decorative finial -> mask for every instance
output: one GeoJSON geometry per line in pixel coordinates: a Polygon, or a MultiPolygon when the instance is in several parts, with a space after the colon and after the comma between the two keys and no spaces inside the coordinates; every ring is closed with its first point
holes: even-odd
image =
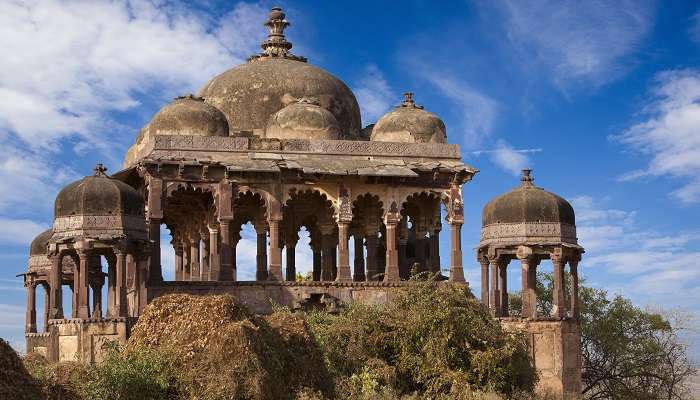
{"type": "Polygon", "coordinates": [[[404,95],[404,99],[402,103],[397,107],[414,108],[419,109],[423,109],[423,106],[417,105],[413,99],[413,93],[411,92],[405,92],[404,95]]]}
{"type": "Polygon", "coordinates": [[[99,177],[104,177],[108,176],[106,174],[107,169],[102,163],[98,163],[94,169],[94,176],[99,177]]]}
{"type": "Polygon", "coordinates": [[[258,55],[250,56],[249,61],[267,57],[278,57],[291,59],[299,61],[306,62],[306,57],[295,56],[289,51],[292,47],[292,43],[286,40],[284,33],[284,29],[291,25],[281,7],[272,7],[267,20],[264,25],[268,27],[270,32],[267,39],[261,45],[263,52],[258,55]]]}
{"type": "Polygon", "coordinates": [[[522,174],[521,179],[523,187],[524,186],[532,186],[533,184],[534,179],[531,175],[532,170],[530,169],[522,169],[522,174]]]}
{"type": "Polygon", "coordinates": [[[181,100],[186,99],[198,101],[203,101],[205,100],[201,97],[195,96],[195,95],[191,93],[187,93],[187,94],[180,96],[175,97],[175,100],[181,100]]]}

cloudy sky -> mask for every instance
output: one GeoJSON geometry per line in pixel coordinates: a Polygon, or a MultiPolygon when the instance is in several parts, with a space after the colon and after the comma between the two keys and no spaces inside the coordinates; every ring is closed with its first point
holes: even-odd
{"type": "MultiPolygon", "coordinates": [[[[587,249],[581,268],[587,284],[628,296],[640,305],[700,313],[700,9],[695,2],[615,1],[472,1],[424,2],[281,2],[293,25],[287,32],[296,52],[341,78],[354,90],[361,105],[365,126],[400,102],[402,91],[414,91],[416,101],[446,120],[449,142],[461,144],[465,161],[482,170],[465,188],[466,221],[463,248],[473,249],[478,241],[481,208],[490,198],[517,185],[519,168],[532,166],[537,184],[569,199],[575,206],[581,244],[587,249]]],[[[6,1],[0,2],[0,292],[0,335],[22,350],[25,294],[19,274],[25,270],[29,243],[37,233],[51,226],[53,198],[62,186],[89,173],[97,161],[104,162],[112,172],[119,170],[124,152],[150,117],[173,97],[198,90],[210,77],[244,61],[265,37],[264,20],[272,2],[190,1],[6,1]]],[[[479,293],[478,265],[470,251],[465,251],[465,271],[475,291],[479,293]]],[[[162,257],[171,275],[172,253],[166,249],[162,257]]],[[[301,270],[309,267],[308,253],[299,252],[301,270]]],[[[252,245],[241,249],[245,260],[252,260],[252,245]]],[[[241,265],[241,276],[251,276],[253,265],[241,265]]],[[[511,282],[519,282],[514,267],[511,282]]],[[[448,259],[445,241],[443,260],[448,259]]]]}

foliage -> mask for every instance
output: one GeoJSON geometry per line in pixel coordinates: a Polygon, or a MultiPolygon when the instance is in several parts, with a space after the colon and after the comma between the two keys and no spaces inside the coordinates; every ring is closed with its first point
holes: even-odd
{"type": "MultiPolygon", "coordinates": [[[[686,398],[688,380],[698,371],[687,355],[687,345],[678,337],[685,328],[687,317],[681,314],[665,314],[641,309],[622,296],[609,296],[606,291],[583,286],[580,281],[579,296],[579,306],[581,322],[583,395],[587,399],[640,399],[645,400],[686,398]]],[[[537,305],[539,316],[550,316],[553,282],[552,273],[537,273],[537,305]]],[[[521,293],[509,293],[509,309],[512,315],[520,315],[521,293]]],[[[565,275],[566,283],[569,277],[565,275]]]]}
{"type": "Polygon", "coordinates": [[[106,356],[102,363],[95,366],[91,373],[91,378],[88,382],[86,389],[87,398],[98,400],[110,400],[114,399],[125,400],[151,399],[155,400],[172,398],[176,392],[177,380],[172,357],[166,352],[140,347],[124,352],[117,343],[105,345],[108,347],[106,356]]]}
{"type": "Polygon", "coordinates": [[[311,271],[306,271],[308,272],[304,273],[297,272],[295,276],[295,281],[300,282],[313,281],[313,272],[311,271]]]}
{"type": "Polygon", "coordinates": [[[455,387],[461,387],[510,394],[520,389],[531,391],[535,382],[535,373],[528,357],[525,343],[521,337],[504,333],[500,326],[463,286],[431,281],[414,281],[386,306],[376,307],[354,304],[338,315],[321,312],[310,313],[308,320],[324,353],[328,367],[338,382],[342,398],[364,398],[357,393],[377,393],[388,390],[404,395],[414,393],[433,398],[450,394],[455,387]]]}
{"type": "Polygon", "coordinates": [[[20,400],[27,399],[35,399],[41,393],[40,388],[35,378],[32,377],[17,354],[7,342],[0,338],[0,399],[11,398],[20,400]]]}

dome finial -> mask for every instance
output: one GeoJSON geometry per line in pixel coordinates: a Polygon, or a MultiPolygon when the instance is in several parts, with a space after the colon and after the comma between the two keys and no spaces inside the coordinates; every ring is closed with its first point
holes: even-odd
{"type": "Polygon", "coordinates": [[[98,163],[94,169],[94,176],[99,177],[104,177],[108,176],[106,174],[107,169],[102,163],[98,163]]]}
{"type": "Polygon", "coordinates": [[[525,168],[526,169],[522,169],[522,174],[521,179],[523,187],[524,186],[532,186],[533,184],[534,179],[531,175],[532,170],[531,169],[525,168]]]}
{"type": "Polygon", "coordinates": [[[286,16],[281,7],[276,6],[272,8],[264,25],[269,28],[268,38],[260,45],[263,50],[261,54],[250,57],[249,61],[265,57],[276,57],[287,58],[299,61],[305,62],[306,58],[291,54],[292,43],[286,40],[284,30],[291,25],[286,16]]]}
{"type": "Polygon", "coordinates": [[[405,92],[404,95],[404,99],[402,103],[402,104],[398,106],[401,107],[414,108],[423,109],[423,106],[417,105],[414,100],[413,97],[413,92],[405,92]]]}

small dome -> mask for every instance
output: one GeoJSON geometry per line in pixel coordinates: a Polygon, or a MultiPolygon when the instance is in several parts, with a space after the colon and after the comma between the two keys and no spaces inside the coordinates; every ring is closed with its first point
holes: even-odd
{"type": "Polygon", "coordinates": [[[194,97],[192,94],[175,98],[172,102],[161,109],[153,118],[140,134],[137,142],[142,141],[144,136],[165,135],[217,136],[228,136],[229,132],[226,116],[219,110],[211,105],[204,102],[202,98],[194,97]]]}
{"type": "Polygon", "coordinates": [[[329,111],[334,115],[344,139],[358,139],[361,129],[361,121],[359,105],[353,93],[347,85],[327,71],[307,63],[305,58],[291,54],[292,43],[286,40],[284,30],[290,23],[280,8],[274,7],[265,24],[270,30],[268,37],[261,45],[263,52],[250,58],[247,63],[228,70],[210,80],[198,93],[208,102],[226,114],[231,132],[242,131],[251,131],[257,134],[262,134],[271,116],[286,106],[290,98],[314,97],[320,102],[320,106],[329,111]]]}
{"type": "Polygon", "coordinates": [[[53,233],[53,229],[49,229],[44,231],[35,237],[31,243],[30,248],[30,256],[38,256],[47,254],[47,248],[49,240],[53,233]]]}
{"type": "Polygon", "coordinates": [[[72,183],[63,188],[56,197],[54,211],[54,218],[77,216],[104,216],[109,215],[120,216],[143,216],[144,210],[144,201],[142,197],[134,188],[123,182],[109,177],[105,174],[106,169],[99,163],[95,169],[95,174],[72,183]]]}
{"type": "Polygon", "coordinates": [[[330,140],[339,138],[340,129],[337,120],[331,112],[321,107],[317,99],[311,98],[302,98],[280,110],[271,116],[265,131],[265,137],[269,138],[288,139],[325,139],[330,140]]]}
{"type": "Polygon", "coordinates": [[[424,110],[422,106],[416,105],[412,97],[412,93],[404,93],[404,99],[403,103],[380,118],[375,125],[372,131],[371,140],[374,141],[397,142],[420,143],[446,143],[446,130],[444,122],[434,114],[424,110]]]}
{"type": "Polygon", "coordinates": [[[548,192],[541,188],[534,186],[532,177],[530,175],[530,170],[523,170],[522,184],[516,188],[491,200],[484,208],[482,216],[482,226],[494,224],[523,223],[558,223],[575,226],[575,216],[573,208],[566,200],[555,194],[548,192]]]}

